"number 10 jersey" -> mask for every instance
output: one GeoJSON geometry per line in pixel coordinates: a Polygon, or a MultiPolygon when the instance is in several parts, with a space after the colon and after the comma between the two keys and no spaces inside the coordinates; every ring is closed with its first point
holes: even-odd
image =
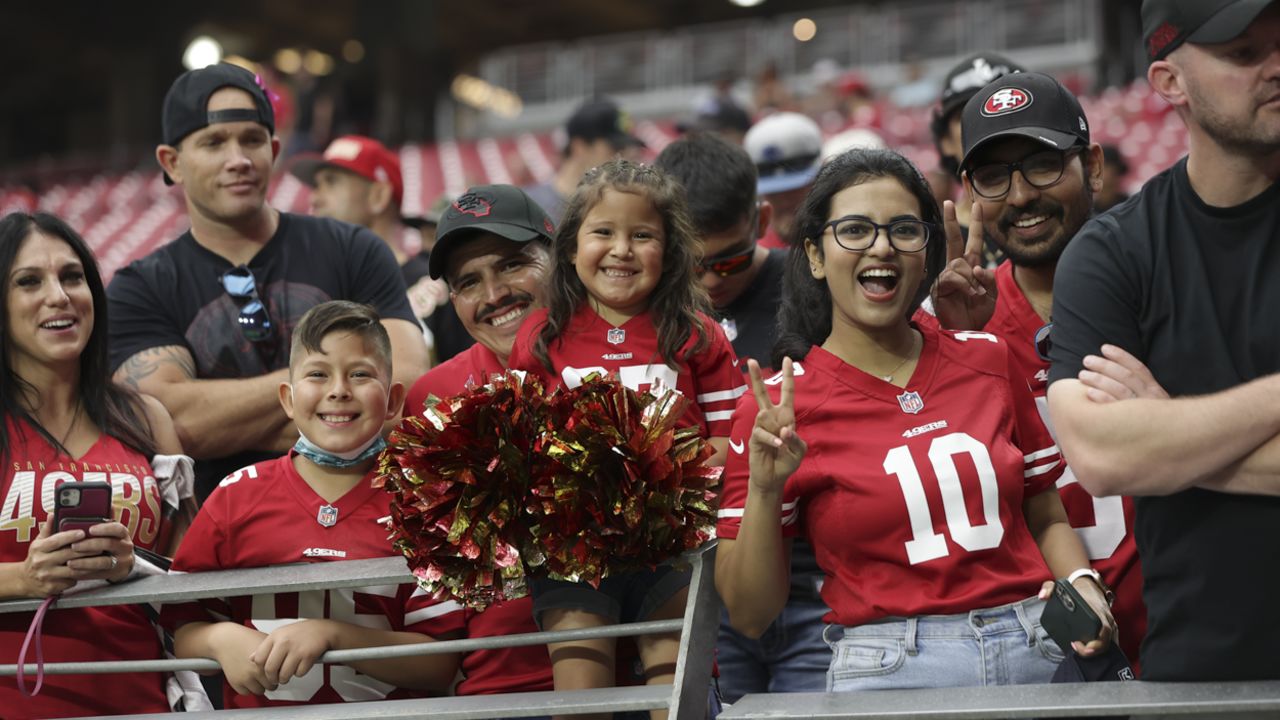
{"type": "MultiPolygon", "coordinates": [[[[1025,499],[1053,489],[1063,467],[1059,451],[1042,422],[1034,400],[1003,341],[987,333],[945,331],[924,327],[921,357],[905,390],[859,370],[816,346],[795,369],[795,408],[798,434],[809,444],[806,457],[785,486],[782,512],[783,536],[807,535],[827,578],[821,594],[832,610],[825,619],[848,627],[888,617],[959,613],[1014,602],[1036,594],[1042,581],[1053,577],[1025,523],[1022,506],[1025,499]]],[[[748,442],[758,407],[749,392],[735,410],[718,527],[719,537],[736,539],[748,490],[748,442]]],[[[766,381],[774,402],[778,402],[780,375],[766,381]]]]}

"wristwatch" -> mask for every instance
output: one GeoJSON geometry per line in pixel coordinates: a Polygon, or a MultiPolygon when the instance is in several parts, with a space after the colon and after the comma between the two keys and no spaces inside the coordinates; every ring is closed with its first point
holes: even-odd
{"type": "Polygon", "coordinates": [[[1071,572],[1067,578],[1067,583],[1074,584],[1074,581],[1082,577],[1089,577],[1096,583],[1102,592],[1109,607],[1113,604],[1115,596],[1113,591],[1103,580],[1099,572],[1090,567],[1084,567],[1071,572]]]}

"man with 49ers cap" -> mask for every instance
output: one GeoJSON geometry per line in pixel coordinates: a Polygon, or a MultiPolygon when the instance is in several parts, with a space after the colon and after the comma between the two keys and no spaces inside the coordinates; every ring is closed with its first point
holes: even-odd
{"type": "MultiPolygon", "coordinates": [[[[1100,145],[1091,142],[1088,120],[1076,98],[1054,78],[1040,73],[1018,73],[1000,78],[979,90],[964,107],[962,115],[963,157],[960,174],[976,215],[966,242],[950,221],[947,240],[955,257],[967,243],[966,258],[989,240],[1007,256],[987,285],[975,280],[972,259],[953,259],[935,294],[935,311],[943,326],[955,330],[984,330],[1004,339],[1051,432],[1046,400],[1055,267],[1059,257],[1093,212],[1093,193],[1100,189],[1103,160],[1100,145]]],[[[1141,596],[1141,569],[1133,537],[1134,511],[1132,497],[1093,498],[1077,482],[1069,466],[1056,482],[1072,527],[1076,529],[1103,581],[1115,591],[1115,612],[1121,649],[1135,662],[1147,620],[1141,596]]]]}

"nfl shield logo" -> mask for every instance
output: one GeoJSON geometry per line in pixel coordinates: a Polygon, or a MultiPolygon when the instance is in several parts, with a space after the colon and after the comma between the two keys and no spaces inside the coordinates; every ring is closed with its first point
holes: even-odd
{"type": "Polygon", "coordinates": [[[732,342],[738,338],[738,330],[734,318],[727,317],[719,321],[725,333],[727,340],[732,342]]]}
{"type": "Polygon", "coordinates": [[[324,505],[320,507],[317,516],[317,522],[324,527],[331,527],[336,524],[338,516],[338,509],[331,505],[324,505]]]}
{"type": "Polygon", "coordinates": [[[613,328],[609,330],[608,329],[606,338],[608,343],[615,345],[619,345],[625,341],[625,330],[618,328],[613,328]]]}
{"type": "Polygon", "coordinates": [[[920,394],[914,391],[909,391],[898,395],[897,399],[903,412],[909,414],[917,414],[923,409],[924,404],[920,394]]]}

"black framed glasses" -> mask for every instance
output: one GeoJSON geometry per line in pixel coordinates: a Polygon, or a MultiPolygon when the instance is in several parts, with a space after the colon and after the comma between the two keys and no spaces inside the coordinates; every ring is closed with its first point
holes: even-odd
{"type": "Polygon", "coordinates": [[[1035,334],[1033,340],[1036,351],[1041,360],[1050,361],[1050,353],[1052,348],[1051,335],[1051,331],[1053,323],[1049,322],[1038,329],[1035,334]]]}
{"type": "Polygon", "coordinates": [[[244,337],[252,342],[260,342],[273,338],[273,325],[256,287],[256,280],[251,270],[245,266],[239,266],[223,273],[219,279],[225,291],[236,303],[239,308],[238,325],[244,337]]]}
{"type": "Polygon", "coordinates": [[[974,167],[968,174],[973,189],[980,196],[987,199],[999,199],[1005,196],[1011,188],[1012,174],[1015,170],[1020,172],[1027,183],[1038,189],[1045,189],[1058,183],[1063,176],[1068,159],[1083,150],[1080,146],[1063,151],[1057,150],[1046,150],[1034,153],[1017,162],[1007,163],[991,163],[974,167]]]}
{"type": "Polygon", "coordinates": [[[823,227],[830,228],[837,243],[843,248],[850,251],[865,251],[873,246],[880,231],[884,230],[893,249],[899,252],[908,253],[919,252],[925,248],[931,234],[931,225],[919,219],[899,219],[886,224],[880,224],[864,216],[855,215],[840,218],[830,221],[823,227]]]}

